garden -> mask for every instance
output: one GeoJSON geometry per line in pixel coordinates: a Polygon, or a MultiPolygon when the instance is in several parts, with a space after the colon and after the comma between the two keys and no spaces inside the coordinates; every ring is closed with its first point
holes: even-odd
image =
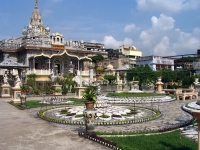
{"type": "MultiPolygon", "coordinates": [[[[36,83],[35,79],[36,75],[32,74],[27,76],[27,84],[20,86],[21,90],[26,91],[30,94],[40,94],[42,93],[46,95],[46,97],[54,97],[54,92],[58,92],[63,94],[62,98],[62,102],[71,102],[69,103],[60,103],[55,105],[52,100],[49,104],[45,104],[35,100],[29,100],[25,102],[26,107],[27,109],[39,107],[43,108],[39,113],[39,117],[47,121],[62,124],[79,125],[81,126],[85,124],[83,119],[84,115],[82,113],[84,109],[84,101],[88,99],[87,97],[80,99],[68,96],[66,98],[64,95],[75,92],[75,88],[78,84],[71,79],[75,76],[72,74],[68,74],[61,78],[57,78],[54,82],[49,81],[44,83],[36,83]],[[61,89],[56,89],[52,86],[56,84],[61,85],[61,89]],[[53,112],[56,115],[52,117],[53,112]]],[[[174,149],[189,150],[197,149],[197,142],[181,135],[179,128],[180,126],[168,128],[163,128],[162,132],[159,130],[146,130],[134,132],[115,132],[113,128],[113,132],[96,132],[98,136],[115,143],[117,147],[126,150],[143,150],[147,149],[162,150],[174,149]]],[[[145,106],[141,103],[140,106],[134,106],[128,103],[126,104],[112,104],[113,110],[106,108],[107,112],[104,110],[100,110],[97,117],[103,121],[97,121],[96,125],[107,128],[107,127],[112,128],[112,126],[122,126],[122,128],[131,124],[148,124],[149,121],[162,117],[162,111],[156,109],[149,105],[149,107],[145,106]],[[121,107],[119,111],[113,105],[117,105],[117,107],[121,107]],[[147,112],[152,115],[146,116],[143,114],[148,113],[147,112]],[[135,117],[140,114],[141,114],[140,118],[135,117]],[[122,118],[127,118],[123,121],[122,118]],[[145,109],[143,113],[141,111],[145,109]],[[121,118],[118,120],[116,119],[121,118]]],[[[147,66],[143,66],[129,69],[126,77],[128,81],[132,81],[134,75],[134,80],[138,80],[140,88],[144,85],[148,85],[153,84],[157,81],[158,77],[162,77],[162,81],[165,88],[189,88],[191,84],[196,76],[192,76],[191,73],[186,70],[172,72],[168,69],[164,69],[156,72],[151,71],[147,66]],[[145,72],[149,72],[148,74],[145,72]]],[[[131,93],[127,92],[117,93],[113,92],[105,95],[110,98],[116,99],[125,98],[130,101],[131,98],[138,98],[142,97],[143,102],[148,102],[144,99],[152,97],[159,107],[161,101],[155,101],[154,97],[158,97],[162,96],[161,94],[149,93],[131,93]]],[[[103,79],[110,85],[115,84],[116,76],[110,75],[105,75],[103,79]]],[[[20,104],[12,104],[14,105],[20,108],[20,104]]],[[[188,125],[192,122],[190,121],[183,125],[188,125]]],[[[135,104],[135,102],[131,104],[135,104]]]]}
{"type": "Polygon", "coordinates": [[[181,135],[179,130],[174,131],[170,132],[167,133],[147,135],[143,134],[143,135],[132,136],[116,137],[107,137],[105,138],[116,143],[118,147],[124,150],[196,150],[198,146],[198,143],[185,137],[181,135]]]}

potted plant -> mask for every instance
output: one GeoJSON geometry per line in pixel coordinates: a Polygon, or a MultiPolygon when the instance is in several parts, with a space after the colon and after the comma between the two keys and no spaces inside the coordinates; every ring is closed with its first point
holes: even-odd
{"type": "Polygon", "coordinates": [[[62,89],[56,89],[54,90],[55,94],[56,95],[62,95],[62,89]]]}
{"type": "Polygon", "coordinates": [[[20,86],[21,94],[24,95],[25,95],[28,89],[28,87],[27,86],[23,84],[23,85],[20,86]]]}
{"type": "Polygon", "coordinates": [[[83,97],[82,97],[85,101],[86,99],[85,104],[87,109],[93,109],[94,107],[94,103],[96,102],[97,96],[96,90],[95,87],[91,86],[90,86],[86,87],[86,88],[82,93],[83,97]]]}
{"type": "Polygon", "coordinates": [[[83,112],[84,118],[85,120],[86,132],[91,133],[92,133],[95,127],[95,120],[97,112],[96,111],[94,108],[94,103],[96,102],[97,96],[96,90],[95,87],[89,86],[87,87],[86,88],[83,92],[82,91],[83,96],[82,98],[87,101],[85,101],[86,108],[83,112]]]}
{"type": "Polygon", "coordinates": [[[199,81],[200,75],[199,74],[195,74],[194,76],[195,80],[195,83],[198,83],[199,81]]]}

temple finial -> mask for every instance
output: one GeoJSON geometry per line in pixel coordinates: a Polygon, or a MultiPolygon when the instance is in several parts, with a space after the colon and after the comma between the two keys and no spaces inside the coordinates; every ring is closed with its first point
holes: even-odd
{"type": "Polygon", "coordinates": [[[36,0],[35,5],[35,9],[38,9],[38,0],[36,0]]]}

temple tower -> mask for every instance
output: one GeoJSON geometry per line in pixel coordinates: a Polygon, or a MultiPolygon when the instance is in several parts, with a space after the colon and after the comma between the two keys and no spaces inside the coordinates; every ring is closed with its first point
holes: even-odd
{"type": "Polygon", "coordinates": [[[27,28],[24,28],[22,33],[24,36],[22,42],[22,46],[35,46],[46,47],[50,47],[51,45],[50,35],[50,31],[49,27],[46,27],[46,28],[43,26],[42,17],[39,10],[38,5],[38,0],[36,0],[35,3],[35,7],[30,18],[30,22],[27,28]]]}

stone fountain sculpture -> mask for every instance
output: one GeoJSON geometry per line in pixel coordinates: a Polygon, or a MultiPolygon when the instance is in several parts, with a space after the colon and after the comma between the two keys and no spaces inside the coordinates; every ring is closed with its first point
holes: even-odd
{"type": "Polygon", "coordinates": [[[12,101],[16,102],[20,101],[21,90],[20,89],[21,82],[20,78],[18,74],[19,70],[23,70],[24,69],[29,68],[29,66],[26,66],[21,63],[16,62],[14,59],[9,57],[9,54],[5,53],[4,55],[3,53],[3,60],[0,64],[0,68],[6,70],[4,76],[3,81],[3,85],[1,86],[2,90],[1,97],[10,97],[11,93],[10,89],[12,88],[12,101]],[[13,83],[14,80],[14,85],[13,83]]]}
{"type": "Polygon", "coordinates": [[[0,87],[2,88],[1,93],[1,97],[3,98],[7,98],[11,97],[10,92],[11,92],[10,89],[11,87],[8,82],[8,78],[7,71],[5,71],[5,73],[3,77],[3,85],[0,87]]]}
{"type": "Polygon", "coordinates": [[[139,81],[136,81],[133,76],[133,81],[129,82],[131,87],[129,91],[127,92],[132,93],[143,93],[143,91],[139,90],[139,81]]]}

